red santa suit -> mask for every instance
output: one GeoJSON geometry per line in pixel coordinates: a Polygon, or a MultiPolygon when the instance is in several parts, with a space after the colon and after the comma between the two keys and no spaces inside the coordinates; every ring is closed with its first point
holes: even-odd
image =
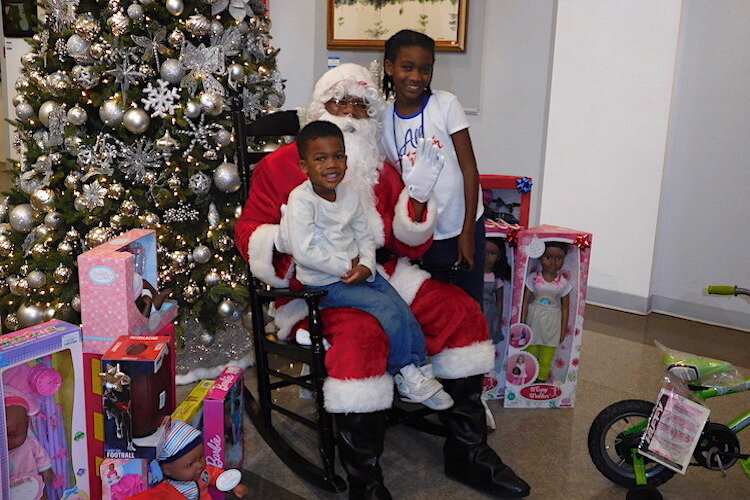
{"type": "MultiPolygon", "coordinates": [[[[424,332],[435,377],[452,379],[485,373],[493,368],[494,351],[488,335],[488,328],[478,304],[457,287],[430,279],[428,273],[409,262],[423,254],[431,243],[435,211],[428,206],[426,221],[416,223],[410,215],[411,205],[399,173],[387,163],[381,170],[378,182],[374,187],[375,210],[369,207],[369,221],[378,246],[394,255],[379,269],[410,306],[424,332]]],[[[325,408],[332,413],[364,413],[390,408],[393,398],[393,381],[386,372],[388,339],[375,318],[361,311],[345,308],[330,308],[322,311],[324,334],[331,346],[326,355],[327,380],[324,385],[325,408]]],[[[249,260],[253,275],[272,286],[300,290],[304,287],[295,278],[291,256],[277,252],[274,242],[278,236],[282,205],[286,203],[289,193],[307,178],[300,170],[296,143],[284,146],[262,160],[255,168],[248,200],[236,225],[236,243],[244,257],[249,260]]],[[[308,305],[301,299],[277,301],[274,316],[280,339],[293,338],[298,328],[304,328],[308,305]]],[[[294,221],[288,221],[288,230],[293,231],[294,221]]]]}

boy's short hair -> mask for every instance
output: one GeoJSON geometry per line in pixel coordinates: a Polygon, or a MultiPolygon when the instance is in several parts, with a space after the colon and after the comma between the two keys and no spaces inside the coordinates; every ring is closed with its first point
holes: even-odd
{"type": "Polygon", "coordinates": [[[304,159],[307,153],[307,147],[310,141],[321,138],[336,137],[340,139],[344,145],[344,137],[340,128],[332,122],[318,120],[309,123],[300,130],[296,137],[297,147],[299,152],[300,158],[304,159]]]}

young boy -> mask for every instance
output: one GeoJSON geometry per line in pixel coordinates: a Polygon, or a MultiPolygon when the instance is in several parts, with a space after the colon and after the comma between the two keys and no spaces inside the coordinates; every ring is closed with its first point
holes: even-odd
{"type": "Polygon", "coordinates": [[[404,401],[423,404],[432,409],[442,410],[453,406],[453,401],[434,377],[426,360],[426,343],[421,329],[408,306],[389,283],[376,270],[374,239],[368,227],[364,208],[354,189],[344,179],[347,166],[343,134],[335,124],[323,121],[315,121],[302,128],[297,137],[301,171],[309,178],[290,193],[284,218],[283,225],[296,266],[296,278],[309,289],[325,289],[329,293],[320,300],[321,308],[346,307],[362,310],[376,317],[389,337],[388,371],[393,375],[398,390],[404,401]]]}

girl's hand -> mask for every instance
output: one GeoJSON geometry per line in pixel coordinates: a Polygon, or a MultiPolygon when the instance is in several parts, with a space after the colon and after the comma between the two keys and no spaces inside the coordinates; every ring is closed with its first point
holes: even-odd
{"type": "Polygon", "coordinates": [[[249,488],[247,485],[240,483],[232,490],[232,492],[236,497],[240,498],[244,498],[249,492],[249,488]]]}
{"type": "Polygon", "coordinates": [[[344,275],[341,280],[343,283],[351,285],[356,285],[361,283],[365,281],[372,273],[369,268],[363,265],[358,265],[353,268],[344,275]]]}
{"type": "Polygon", "coordinates": [[[457,260],[454,265],[458,265],[462,262],[466,263],[468,267],[468,271],[472,271],[474,267],[475,241],[474,234],[470,234],[466,232],[462,232],[459,236],[458,241],[458,249],[457,260]]]}

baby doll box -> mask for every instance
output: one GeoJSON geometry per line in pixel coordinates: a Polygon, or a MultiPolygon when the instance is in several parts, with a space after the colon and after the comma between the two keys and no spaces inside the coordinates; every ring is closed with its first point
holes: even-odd
{"type": "Polygon", "coordinates": [[[45,323],[0,336],[0,400],[4,400],[7,391],[21,393],[29,405],[29,429],[24,444],[31,444],[34,439],[49,455],[55,477],[53,483],[45,486],[39,475],[10,477],[10,460],[6,430],[8,425],[4,406],[0,406],[0,499],[23,500],[37,498],[42,493],[37,489],[44,487],[49,500],[89,498],[89,471],[87,467],[87,457],[81,332],[80,327],[55,319],[45,323]]]}
{"type": "Polygon", "coordinates": [[[157,462],[153,460],[141,459],[113,459],[109,458],[103,460],[99,468],[102,482],[102,500],[120,500],[129,498],[148,489],[161,480],[163,476],[157,462]]]}
{"type": "MultiPolygon", "coordinates": [[[[505,175],[480,175],[480,181],[482,192],[484,209],[486,238],[501,245],[510,268],[514,269],[514,248],[511,244],[516,238],[521,229],[528,227],[530,214],[531,194],[533,180],[528,177],[505,175]]],[[[509,320],[511,315],[512,297],[511,291],[513,280],[511,274],[511,279],[502,283],[502,307],[485,304],[484,309],[489,322],[499,320],[499,328],[490,328],[492,341],[495,347],[495,367],[484,377],[484,397],[491,399],[500,399],[504,398],[505,380],[503,369],[508,346],[509,320]],[[497,310],[497,318],[493,312],[497,310]]],[[[486,300],[493,300],[491,291],[485,290],[486,300]]]]}
{"type": "Polygon", "coordinates": [[[105,420],[104,431],[106,456],[110,458],[155,458],[163,430],[162,421],[175,410],[174,360],[174,346],[172,337],[158,336],[123,336],[118,338],[108,351],[102,356],[103,402],[105,420]]]}
{"type": "Polygon", "coordinates": [[[579,366],[587,281],[592,237],[592,233],[550,225],[542,225],[519,232],[517,241],[516,260],[514,272],[513,301],[508,352],[505,365],[506,385],[504,407],[545,408],[569,408],[574,407],[579,366]],[[548,240],[569,243],[560,274],[570,283],[568,314],[565,338],[555,349],[550,364],[550,377],[544,382],[538,382],[539,363],[536,357],[529,352],[530,347],[535,345],[534,333],[529,326],[521,322],[522,307],[527,276],[540,268],[538,259],[545,252],[545,244],[548,240]]]}
{"type": "Polygon", "coordinates": [[[198,429],[202,429],[203,409],[203,404],[206,397],[214,384],[215,380],[202,380],[194,387],[188,395],[177,407],[171,416],[172,420],[180,420],[198,429]]]}
{"type": "Polygon", "coordinates": [[[175,319],[177,312],[177,303],[167,301],[157,310],[152,309],[147,318],[138,308],[136,301],[142,294],[142,278],[158,289],[158,272],[156,246],[156,236],[154,230],[133,229],[78,256],[81,310],[84,338],[84,353],[101,354],[107,350],[115,339],[122,335],[153,335],[175,319]]]}
{"type": "MultiPolygon", "coordinates": [[[[243,368],[230,366],[226,368],[217,378],[203,403],[203,429],[206,463],[224,469],[241,467],[243,461],[244,451],[242,426],[244,411],[243,391],[244,373],[243,368]]],[[[225,493],[211,488],[209,490],[214,500],[225,499],[225,493]]]]}

